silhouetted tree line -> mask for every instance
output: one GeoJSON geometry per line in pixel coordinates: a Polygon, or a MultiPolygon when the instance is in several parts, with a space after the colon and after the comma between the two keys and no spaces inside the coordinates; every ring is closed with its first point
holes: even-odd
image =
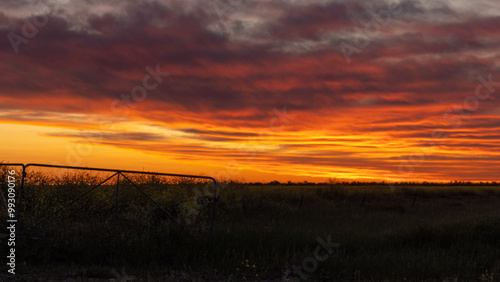
{"type": "Polygon", "coordinates": [[[398,186],[402,185],[409,186],[471,186],[495,186],[500,185],[495,181],[481,181],[477,182],[467,181],[458,181],[458,180],[446,182],[432,182],[424,181],[420,182],[416,181],[389,182],[384,181],[378,182],[374,181],[370,182],[362,181],[344,181],[332,183],[333,182],[310,182],[306,181],[298,182],[286,181],[288,182],[282,182],[275,180],[268,182],[249,182],[246,184],[259,186],[260,185],[271,185],[275,186],[279,185],[284,186],[298,186],[303,185],[314,186],[337,185],[350,186],[373,185],[389,185],[389,184],[398,186]]]}

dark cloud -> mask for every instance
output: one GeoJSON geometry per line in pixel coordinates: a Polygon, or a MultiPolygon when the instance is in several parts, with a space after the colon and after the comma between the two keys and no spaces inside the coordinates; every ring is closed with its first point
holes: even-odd
{"type": "MultiPolygon", "coordinates": [[[[460,128],[455,128],[443,120],[443,113],[474,93],[478,83],[477,77],[492,74],[494,81],[499,81],[500,16],[492,7],[479,14],[467,8],[467,3],[403,1],[400,12],[392,15],[387,25],[366,34],[366,47],[355,44],[367,24],[376,23],[372,13],[382,13],[388,9],[386,1],[313,1],[308,2],[256,1],[229,10],[221,19],[211,5],[198,1],[117,1],[106,3],[99,1],[73,2],[53,8],[46,25],[37,28],[36,34],[25,43],[19,44],[19,54],[14,53],[9,37],[14,33],[22,37],[26,29],[26,20],[31,21],[33,1],[8,1],[0,3],[0,65],[4,74],[0,77],[0,108],[7,113],[0,115],[3,121],[33,123],[54,123],[58,116],[87,113],[112,117],[121,113],[111,110],[118,100],[124,119],[159,124],[191,135],[189,142],[207,145],[178,144],[172,149],[157,144],[151,151],[185,153],[233,156],[238,159],[247,157],[231,149],[213,149],[214,144],[233,144],[263,138],[259,133],[265,132],[279,144],[271,149],[264,146],[259,153],[275,164],[330,166],[372,170],[397,170],[396,156],[405,156],[411,148],[430,138],[434,129],[445,129],[448,133],[448,150],[444,158],[428,158],[429,162],[453,159],[450,155],[471,145],[483,159],[486,149],[496,149],[500,136],[486,131],[498,129],[498,90],[467,117],[462,117],[460,128]],[[146,99],[129,104],[122,100],[123,95],[130,95],[134,87],[143,86],[148,67],[158,66],[170,75],[147,91],[146,99]],[[381,136],[381,143],[386,142],[387,157],[375,156],[383,147],[357,140],[337,138],[334,145],[325,135],[381,136]],[[345,42],[358,50],[350,55],[353,62],[349,64],[338,46],[345,42]],[[284,119],[279,113],[285,106],[296,118],[284,119]],[[308,140],[310,144],[300,144],[301,138],[308,140]],[[352,155],[355,150],[363,150],[359,155],[352,155]],[[272,150],[283,150],[283,156],[272,150]],[[340,150],[336,155],[330,147],[340,150]]],[[[119,147],[134,147],[133,142],[172,142],[157,134],[144,132],[104,132],[100,142],[119,147]]],[[[62,121],[65,125],[94,123],[80,118],[62,121]]],[[[61,132],[50,136],[80,138],[86,136],[61,132]]],[[[477,5],[481,7],[495,6],[493,1],[481,0],[477,5]]],[[[422,166],[422,170],[431,175],[431,166],[422,166]]],[[[465,154],[470,162],[481,159],[465,154]]],[[[488,155],[488,160],[497,161],[496,155],[488,155]]]]}
{"type": "Polygon", "coordinates": [[[64,132],[56,133],[47,134],[47,136],[59,137],[76,138],[82,140],[88,140],[88,142],[95,142],[104,143],[110,141],[140,142],[161,142],[167,141],[163,135],[151,133],[141,132],[117,132],[113,133],[109,132],[85,132],[73,134],[69,134],[64,132]]]}

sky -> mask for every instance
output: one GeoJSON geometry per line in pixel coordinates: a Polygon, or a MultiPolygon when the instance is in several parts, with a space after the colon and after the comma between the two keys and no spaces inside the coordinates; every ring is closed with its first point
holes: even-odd
{"type": "Polygon", "coordinates": [[[0,161],[143,170],[207,175],[223,179],[251,181],[324,181],[330,178],[363,181],[498,181],[500,164],[500,6],[496,0],[402,0],[385,1],[337,0],[160,0],[84,0],[2,0],[0,6],[0,161]]]}

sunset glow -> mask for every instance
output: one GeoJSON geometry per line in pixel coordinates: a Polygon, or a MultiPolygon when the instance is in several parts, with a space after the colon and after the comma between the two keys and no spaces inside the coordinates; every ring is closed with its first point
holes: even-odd
{"type": "Polygon", "coordinates": [[[312,0],[308,1],[240,1],[232,6],[227,2],[186,0],[102,1],[48,0],[44,1],[2,1],[0,16],[0,66],[0,161],[117,168],[207,175],[219,178],[252,181],[324,181],[330,178],[363,181],[498,181],[500,164],[500,5],[494,0],[462,1],[445,0],[363,1],[312,0]]]}

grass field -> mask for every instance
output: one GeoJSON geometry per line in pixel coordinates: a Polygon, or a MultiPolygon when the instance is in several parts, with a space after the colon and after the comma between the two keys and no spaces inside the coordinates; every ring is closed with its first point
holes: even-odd
{"type": "MultiPolygon", "coordinates": [[[[185,179],[171,179],[163,177],[129,176],[179,221],[178,225],[125,180],[121,179],[116,207],[116,180],[110,180],[78,202],[18,238],[17,279],[21,281],[53,280],[94,281],[125,280],[125,273],[139,281],[252,281],[257,280],[290,281],[301,276],[313,281],[500,281],[500,187],[488,185],[446,186],[398,185],[392,189],[387,185],[344,185],[337,183],[321,185],[252,185],[232,182],[222,185],[218,194],[214,239],[209,239],[211,207],[197,193],[208,194],[205,188],[208,184],[185,179]]],[[[89,173],[69,173],[59,177],[36,171],[27,174],[23,228],[28,226],[101,181],[106,176],[89,173]]],[[[0,241],[2,255],[7,253],[6,241],[0,241]]],[[[6,280],[6,267],[2,264],[2,278],[6,280]]],[[[6,222],[6,213],[2,210],[2,222],[6,222]]]]}

